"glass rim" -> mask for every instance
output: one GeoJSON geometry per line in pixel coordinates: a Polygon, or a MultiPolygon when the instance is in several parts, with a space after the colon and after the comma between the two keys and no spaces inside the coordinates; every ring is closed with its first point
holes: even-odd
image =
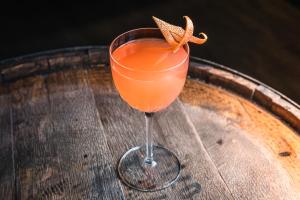
{"type": "MultiPolygon", "coordinates": [[[[134,31],[147,30],[161,30],[158,28],[146,27],[144,28],[140,28],[132,29],[121,34],[116,37],[111,43],[109,47],[109,55],[111,59],[121,67],[127,70],[135,72],[163,72],[170,71],[179,67],[185,62],[186,62],[189,57],[190,49],[188,44],[187,43],[182,46],[186,47],[187,53],[187,55],[182,61],[175,65],[169,68],[161,70],[139,70],[133,69],[129,67],[127,67],[120,63],[113,57],[112,52],[112,47],[116,40],[125,35],[129,33],[134,31]]],[[[131,42],[129,41],[125,43],[124,44],[131,42]]]]}

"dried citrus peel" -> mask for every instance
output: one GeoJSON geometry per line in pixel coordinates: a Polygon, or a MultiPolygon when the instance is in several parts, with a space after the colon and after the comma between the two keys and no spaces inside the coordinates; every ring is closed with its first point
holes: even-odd
{"type": "Polygon", "coordinates": [[[200,38],[193,36],[193,31],[194,29],[193,24],[191,20],[188,16],[183,16],[186,20],[186,26],[185,30],[182,28],[178,26],[173,25],[166,22],[153,16],[153,18],[156,23],[167,41],[173,49],[174,53],[175,52],[179,49],[179,47],[187,43],[188,42],[192,42],[198,44],[202,44],[206,42],[208,37],[205,33],[200,33],[199,35],[203,38],[200,38]]]}

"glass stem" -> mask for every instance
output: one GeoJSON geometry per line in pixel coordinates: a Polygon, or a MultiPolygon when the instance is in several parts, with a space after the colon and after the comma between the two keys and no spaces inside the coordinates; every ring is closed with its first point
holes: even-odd
{"type": "Polygon", "coordinates": [[[144,162],[148,165],[153,166],[155,162],[154,163],[153,156],[153,143],[151,127],[153,119],[154,112],[145,112],[146,126],[146,156],[144,162]]]}

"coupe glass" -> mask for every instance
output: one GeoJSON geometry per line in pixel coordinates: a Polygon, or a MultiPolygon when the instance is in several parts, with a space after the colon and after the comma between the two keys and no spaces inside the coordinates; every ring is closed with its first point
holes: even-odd
{"type": "MultiPolygon", "coordinates": [[[[145,122],[146,136],[145,145],[134,147],[126,152],[121,158],[118,164],[118,171],[120,179],[127,185],[141,191],[154,191],[163,189],[169,186],[176,181],[179,176],[181,167],[178,158],[169,150],[161,146],[153,144],[151,127],[154,113],[165,108],[175,100],[181,91],[185,83],[189,60],[189,47],[186,43],[183,47],[186,54],[178,64],[169,66],[161,70],[143,70],[143,66],[134,67],[134,69],[129,66],[125,66],[118,62],[117,58],[114,57],[113,52],[119,47],[129,42],[139,39],[163,39],[163,35],[158,28],[140,28],[123,33],[113,40],[109,49],[112,74],[115,85],[122,99],[132,107],[145,113],[145,122]]],[[[128,48],[124,55],[131,53],[128,48]]]]}

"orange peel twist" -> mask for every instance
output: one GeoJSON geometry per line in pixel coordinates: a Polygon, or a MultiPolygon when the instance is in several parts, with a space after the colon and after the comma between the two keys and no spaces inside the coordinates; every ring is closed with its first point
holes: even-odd
{"type": "Polygon", "coordinates": [[[194,27],[192,22],[190,18],[188,16],[184,16],[184,17],[186,21],[186,25],[185,30],[181,27],[170,24],[160,19],[153,16],[153,19],[161,31],[166,40],[170,45],[175,53],[180,47],[188,42],[190,42],[198,44],[202,44],[206,42],[208,38],[206,34],[202,32],[198,34],[203,38],[200,38],[193,36],[194,27]]]}

